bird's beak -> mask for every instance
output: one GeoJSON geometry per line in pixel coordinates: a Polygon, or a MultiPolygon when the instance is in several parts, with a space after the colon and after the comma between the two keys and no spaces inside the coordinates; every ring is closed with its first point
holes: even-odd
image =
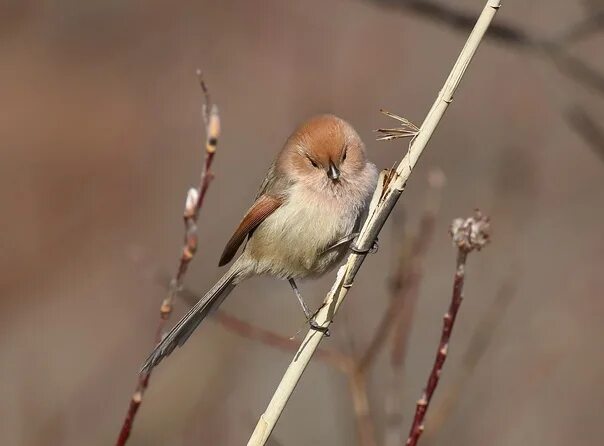
{"type": "Polygon", "coordinates": [[[340,171],[338,169],[331,160],[329,163],[329,167],[327,172],[327,176],[332,180],[338,180],[340,175],[340,171]]]}

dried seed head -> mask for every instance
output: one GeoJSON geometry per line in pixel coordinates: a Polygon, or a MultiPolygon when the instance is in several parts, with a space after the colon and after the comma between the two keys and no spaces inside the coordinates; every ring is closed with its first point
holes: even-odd
{"type": "Polygon", "coordinates": [[[402,123],[400,127],[392,128],[380,128],[375,131],[381,134],[378,138],[377,136],[377,141],[387,141],[397,139],[399,138],[414,137],[418,134],[419,128],[409,120],[405,118],[385,110],[381,109],[380,112],[402,123]]]}
{"type": "Polygon", "coordinates": [[[468,252],[482,249],[490,240],[490,219],[486,216],[476,209],[473,216],[466,219],[460,218],[455,219],[452,223],[450,230],[453,242],[458,248],[468,252]]]}

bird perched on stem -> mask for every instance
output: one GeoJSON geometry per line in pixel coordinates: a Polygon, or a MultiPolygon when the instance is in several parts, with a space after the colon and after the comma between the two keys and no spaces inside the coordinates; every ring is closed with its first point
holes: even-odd
{"type": "Polygon", "coordinates": [[[377,179],[377,168],[367,160],[364,144],[352,126],[334,115],[320,115],[307,120],[292,133],[269,169],[254,202],[227,243],[218,266],[224,266],[233,259],[240,246],[247,240],[241,253],[226,273],[167,334],[146,360],[142,370],[147,372],[173,351],[175,347],[183,345],[204,318],[219,306],[233,289],[244,280],[257,275],[267,274],[289,281],[312,327],[320,330],[298,290],[295,280],[323,275],[343,259],[365,216],[377,179]]]}

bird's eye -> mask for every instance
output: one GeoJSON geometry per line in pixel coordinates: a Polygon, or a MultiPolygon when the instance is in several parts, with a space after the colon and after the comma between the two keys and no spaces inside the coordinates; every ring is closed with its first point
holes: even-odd
{"type": "Polygon", "coordinates": [[[311,164],[314,168],[318,168],[319,167],[318,165],[312,158],[308,157],[307,157],[311,164]]]}
{"type": "Polygon", "coordinates": [[[347,148],[344,148],[343,157],[342,156],[342,161],[346,160],[347,152],[347,148]]]}

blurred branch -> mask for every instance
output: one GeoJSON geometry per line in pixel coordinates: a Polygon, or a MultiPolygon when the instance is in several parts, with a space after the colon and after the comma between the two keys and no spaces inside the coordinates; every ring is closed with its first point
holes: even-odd
{"type": "MultiPolygon", "coordinates": [[[[576,24],[572,25],[555,39],[538,38],[530,36],[523,30],[511,24],[493,24],[488,31],[485,38],[519,49],[531,51],[538,55],[544,54],[548,56],[556,69],[562,74],[577,83],[595,90],[600,94],[604,94],[604,75],[592,68],[583,61],[569,54],[565,47],[601,30],[604,26],[604,11],[600,10],[591,14],[576,24]]],[[[411,13],[419,17],[425,18],[447,26],[456,31],[465,33],[472,29],[474,19],[472,15],[451,6],[454,2],[443,3],[433,0],[372,0],[375,4],[411,13]]]]}
{"type": "Polygon", "coordinates": [[[375,424],[370,409],[368,391],[367,375],[355,364],[348,376],[348,383],[353,405],[357,432],[358,444],[362,446],[377,446],[375,431],[375,424]]]}
{"type": "Polygon", "coordinates": [[[439,171],[432,171],[429,180],[430,189],[425,212],[421,219],[419,232],[413,244],[410,255],[409,264],[400,265],[398,281],[395,285],[395,293],[369,345],[361,359],[359,366],[362,370],[366,370],[375,360],[383,348],[400,316],[406,302],[407,293],[416,291],[421,281],[423,259],[433,235],[435,217],[439,206],[442,187],[444,183],[444,175],[439,171]]]}
{"type": "MultiPolygon", "coordinates": [[[[368,216],[363,225],[345,264],[338,269],[335,281],[325,299],[323,305],[315,316],[316,323],[323,329],[328,328],[354,282],[356,275],[375,242],[377,236],[390,215],[422,153],[452,100],[453,96],[483,37],[500,5],[500,0],[488,0],[479,17],[448,77],[422,124],[418,133],[412,140],[406,153],[394,170],[389,171],[387,176],[383,171],[369,207],[368,216]]],[[[266,409],[260,418],[248,442],[248,446],[260,446],[266,443],[302,375],[323,338],[324,332],[311,328],[283,376],[266,409]]]]}
{"type": "MultiPolygon", "coordinates": [[[[256,326],[233,316],[221,310],[217,310],[212,318],[219,323],[224,328],[242,337],[259,342],[270,347],[291,352],[295,352],[300,346],[301,342],[293,338],[281,335],[261,327],[256,326]]],[[[317,358],[326,362],[335,368],[346,373],[351,367],[352,359],[345,354],[333,349],[322,348],[317,350],[317,358]]]]}
{"type": "MultiPolygon", "coordinates": [[[[450,6],[453,2],[441,3],[431,0],[371,0],[375,3],[392,9],[396,9],[412,13],[420,17],[428,19],[438,23],[446,25],[457,31],[465,33],[469,32],[473,28],[476,19],[474,14],[467,12],[461,11],[450,6]]],[[[499,23],[494,23],[489,28],[484,38],[500,41],[504,43],[519,46],[529,47],[535,45],[534,40],[522,30],[512,25],[499,23]]]]}
{"type": "MultiPolygon", "coordinates": [[[[470,13],[452,7],[450,2],[441,2],[434,0],[371,0],[376,4],[393,9],[398,9],[449,27],[456,31],[465,33],[472,29],[474,22],[474,16],[470,13]]],[[[487,32],[484,38],[508,45],[529,48],[539,48],[546,40],[532,37],[519,27],[508,23],[494,23],[487,32]]],[[[604,10],[599,10],[588,14],[585,18],[567,28],[554,40],[558,46],[571,44],[587,37],[594,33],[598,32],[604,28],[604,10]]]]}
{"type": "Polygon", "coordinates": [[[480,250],[490,241],[490,224],[489,219],[477,210],[472,218],[454,220],[451,229],[452,240],[458,249],[452,295],[449,308],[443,319],[443,326],[440,340],[433,366],[428,378],[427,384],[420,399],[417,403],[416,411],[406,444],[408,446],[415,446],[424,430],[424,419],[430,403],[439,381],[448,352],[450,339],[456,319],[457,314],[463,299],[463,290],[465,279],[465,272],[467,257],[469,253],[475,250],[480,250]]]}
{"type": "Polygon", "coordinates": [[[556,40],[558,42],[565,45],[575,43],[591,35],[600,31],[604,28],[604,10],[589,13],[586,18],[571,26],[562,33],[556,40]]]}
{"type": "MultiPolygon", "coordinates": [[[[368,397],[366,375],[360,372],[357,362],[353,356],[345,354],[332,348],[328,349],[319,347],[316,352],[316,357],[335,369],[341,372],[347,377],[354,410],[357,433],[360,446],[376,446],[373,421],[370,415],[368,397]]],[[[271,330],[257,326],[227,313],[222,310],[217,310],[212,316],[213,320],[230,332],[243,338],[258,342],[271,348],[288,352],[295,352],[300,348],[301,342],[293,338],[285,336],[271,330]]],[[[185,289],[179,294],[186,300],[188,304],[192,305],[196,302],[198,294],[193,293],[185,289]]]]}
{"type": "Polygon", "coordinates": [[[604,75],[595,70],[582,60],[572,55],[563,47],[552,45],[548,45],[544,47],[545,55],[548,55],[560,73],[564,75],[585,87],[588,87],[597,92],[604,95],[604,75]]]}
{"type": "Polygon", "coordinates": [[[568,123],[576,133],[580,135],[583,139],[592,149],[600,159],[600,160],[604,162],[604,128],[600,127],[587,111],[579,106],[575,106],[565,111],[565,117],[568,123]]]}
{"type": "Polygon", "coordinates": [[[474,330],[463,356],[461,371],[453,383],[445,388],[444,394],[431,411],[430,424],[425,432],[426,442],[433,440],[453,411],[459,401],[461,393],[493,340],[494,335],[506,311],[516,294],[516,275],[511,275],[500,287],[495,299],[484,314],[474,330]]]}
{"type": "MultiPolygon", "coordinates": [[[[394,282],[392,299],[375,331],[371,341],[363,354],[354,365],[354,369],[349,381],[352,393],[360,444],[365,445],[376,444],[374,429],[374,423],[370,413],[367,385],[367,377],[371,368],[375,365],[376,360],[395,330],[410,330],[413,301],[417,295],[422,277],[422,266],[427,249],[433,237],[436,216],[440,203],[440,197],[444,183],[444,175],[439,169],[434,169],[429,174],[428,182],[429,187],[425,210],[420,222],[418,234],[414,239],[410,252],[406,255],[401,255],[394,282]]],[[[390,415],[387,422],[390,423],[390,415]]]]}
{"type": "MultiPolygon", "coordinates": [[[[198,187],[189,189],[186,199],[183,217],[185,230],[184,243],[176,274],[170,283],[167,295],[160,306],[160,317],[155,336],[155,343],[161,342],[165,327],[173,308],[173,301],[182,287],[184,277],[189,265],[197,250],[198,241],[197,234],[197,223],[206,193],[213,178],[213,174],[210,169],[214,158],[220,133],[220,121],[217,106],[210,102],[210,96],[200,71],[197,72],[201,88],[204,95],[204,103],[202,111],[206,132],[205,159],[198,187]]],[[[138,378],[137,386],[131,398],[127,413],[116,442],[116,446],[122,446],[126,444],[130,435],[135,417],[142,402],[144,392],[148,388],[151,372],[140,372],[138,378]]]]}
{"type": "Polygon", "coordinates": [[[602,0],[582,0],[581,2],[584,10],[588,13],[592,14],[595,13],[599,12],[604,11],[604,3],[602,3],[602,0]]]}
{"type": "MultiPolygon", "coordinates": [[[[299,347],[301,342],[292,337],[288,337],[274,331],[250,323],[219,309],[212,314],[211,318],[226,330],[243,338],[258,342],[269,347],[288,352],[295,352],[299,347]]],[[[334,349],[321,348],[317,352],[317,357],[342,372],[346,372],[351,368],[352,358],[345,354],[334,349]]],[[[199,294],[191,291],[185,288],[179,294],[185,301],[190,307],[197,302],[199,294]]]]}
{"type": "Polygon", "coordinates": [[[376,356],[376,351],[382,349],[382,345],[377,342],[383,343],[392,338],[391,359],[391,387],[387,393],[385,408],[386,412],[385,445],[396,445],[401,444],[403,428],[402,403],[402,380],[404,360],[413,323],[413,317],[417,300],[419,295],[419,286],[423,277],[423,270],[422,266],[426,252],[433,238],[436,219],[440,206],[441,195],[445,180],[443,172],[439,169],[434,169],[429,174],[428,182],[430,186],[423,215],[420,220],[419,229],[409,251],[403,243],[401,249],[400,260],[392,281],[392,296],[389,312],[393,312],[393,317],[384,317],[365,355],[365,361],[372,361],[376,356]],[[374,350],[373,356],[369,353],[374,350]]]}

